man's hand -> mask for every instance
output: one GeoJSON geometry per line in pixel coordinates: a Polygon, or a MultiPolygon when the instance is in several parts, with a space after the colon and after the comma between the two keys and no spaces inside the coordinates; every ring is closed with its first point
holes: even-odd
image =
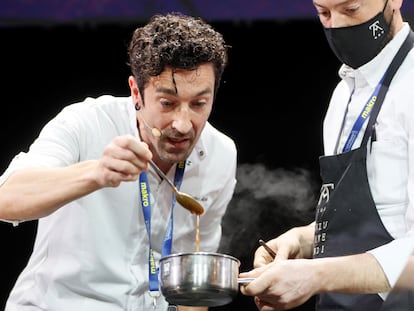
{"type": "Polygon", "coordinates": [[[119,136],[114,138],[110,144],[106,146],[95,170],[95,179],[100,187],[117,187],[122,181],[132,181],[137,180],[141,172],[149,169],[149,161],[153,156],[146,143],[138,141],[136,138],[130,135],[126,135],[124,136],[119,136]]]}

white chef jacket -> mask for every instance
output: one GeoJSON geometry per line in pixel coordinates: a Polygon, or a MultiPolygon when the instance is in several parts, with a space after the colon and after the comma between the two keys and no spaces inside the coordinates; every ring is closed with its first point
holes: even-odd
{"type": "MultiPolygon", "coordinates": [[[[122,183],[119,187],[101,189],[72,202],[64,206],[49,216],[39,219],[37,234],[32,255],[26,267],[18,278],[7,302],[6,311],[112,311],[153,310],[152,299],[148,293],[148,266],[149,238],[145,226],[139,193],[138,181],[122,183]]],[[[136,122],[136,113],[131,97],[115,97],[107,95],[96,98],[88,98],[83,102],[69,105],[46,125],[27,153],[18,153],[0,179],[0,185],[16,170],[27,167],[62,167],[81,161],[100,158],[104,147],[116,136],[130,134],[139,138],[136,122]]],[[[196,146],[187,161],[181,190],[198,198],[205,211],[200,217],[200,251],[216,252],[221,236],[221,220],[235,188],[236,150],[233,140],[216,130],[211,124],[207,123],[196,146]]],[[[159,260],[165,231],[170,215],[172,191],[165,181],[161,181],[156,173],[150,171],[148,175],[152,210],[151,225],[151,242],[156,262],[159,260]]],[[[196,216],[176,203],[174,210],[173,253],[191,251],[196,251],[195,236],[196,216]]],[[[157,310],[167,310],[167,304],[161,296],[157,301],[157,310]]],[[[175,166],[166,174],[173,180],[175,171],[175,166]]]]}
{"type": "MultiPolygon", "coordinates": [[[[380,217],[386,228],[395,240],[385,245],[370,251],[378,260],[386,274],[391,285],[394,285],[414,248],[414,95],[414,49],[412,49],[394,77],[379,113],[375,127],[376,133],[376,140],[368,144],[367,169],[369,184],[380,217]]],[[[338,84],[334,91],[324,120],[323,129],[324,151],[326,155],[332,155],[341,152],[354,123],[409,32],[409,26],[406,22],[404,27],[380,53],[370,62],[355,70],[345,65],[340,68],[339,74],[342,79],[338,84]],[[342,124],[344,128],[340,136],[342,124]]],[[[366,121],[353,146],[353,150],[360,146],[367,122],[366,121]]]]}

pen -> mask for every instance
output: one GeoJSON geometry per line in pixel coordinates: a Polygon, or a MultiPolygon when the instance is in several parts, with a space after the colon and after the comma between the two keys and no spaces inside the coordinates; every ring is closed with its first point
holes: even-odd
{"type": "Polygon", "coordinates": [[[273,260],[276,256],[276,253],[261,239],[260,238],[259,243],[262,247],[263,246],[272,258],[273,260]]]}

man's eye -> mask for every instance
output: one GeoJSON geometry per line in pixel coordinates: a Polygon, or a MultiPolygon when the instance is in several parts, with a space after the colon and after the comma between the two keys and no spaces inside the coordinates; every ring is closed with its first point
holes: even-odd
{"type": "Polygon", "coordinates": [[[193,106],[197,107],[201,107],[207,104],[206,103],[205,101],[196,101],[198,102],[194,102],[193,105],[193,106]]]}
{"type": "Polygon", "coordinates": [[[168,107],[172,105],[173,103],[171,101],[165,100],[161,100],[160,103],[162,106],[168,107]]]}
{"type": "Polygon", "coordinates": [[[361,5],[356,3],[354,4],[349,6],[345,8],[345,10],[346,14],[351,15],[349,14],[354,14],[359,11],[359,10],[361,7],[361,5]]]}
{"type": "Polygon", "coordinates": [[[347,8],[346,11],[348,14],[352,14],[358,11],[358,7],[349,7],[351,8],[347,8]]]}
{"type": "Polygon", "coordinates": [[[317,13],[319,17],[328,18],[330,16],[329,11],[318,11],[317,13]]]}
{"type": "Polygon", "coordinates": [[[193,103],[192,104],[192,105],[195,109],[202,108],[208,103],[205,101],[197,101],[193,103]]]}

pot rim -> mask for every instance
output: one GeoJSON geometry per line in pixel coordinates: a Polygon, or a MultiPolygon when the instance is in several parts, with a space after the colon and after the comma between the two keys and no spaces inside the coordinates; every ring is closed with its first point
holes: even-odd
{"type": "Polygon", "coordinates": [[[189,256],[211,256],[216,257],[227,258],[237,262],[239,266],[241,262],[239,259],[231,255],[215,252],[206,252],[202,251],[200,252],[182,252],[174,253],[169,255],[163,256],[160,260],[160,262],[167,259],[171,258],[189,256]]]}

